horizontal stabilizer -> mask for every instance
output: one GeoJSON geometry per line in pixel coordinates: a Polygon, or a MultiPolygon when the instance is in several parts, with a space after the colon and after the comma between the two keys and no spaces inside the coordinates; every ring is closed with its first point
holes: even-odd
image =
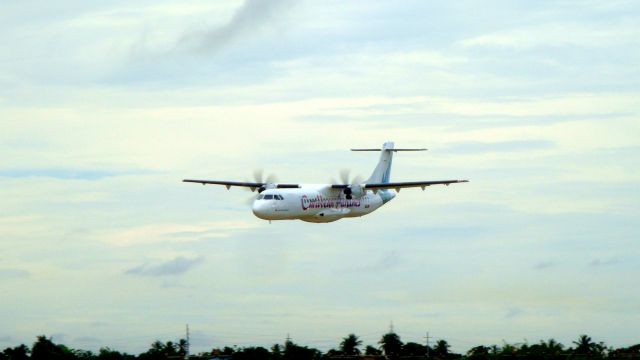
{"type": "MultiPolygon", "coordinates": [[[[396,152],[401,151],[425,151],[429,149],[423,148],[392,148],[390,149],[384,149],[384,150],[396,152]]],[[[351,149],[351,151],[380,151],[383,149],[377,148],[365,148],[361,149],[351,149]]]]}

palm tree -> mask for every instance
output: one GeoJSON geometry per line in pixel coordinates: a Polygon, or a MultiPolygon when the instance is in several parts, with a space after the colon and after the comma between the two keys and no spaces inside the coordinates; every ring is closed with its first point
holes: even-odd
{"type": "Polygon", "coordinates": [[[177,346],[171,341],[167,341],[163,349],[165,356],[169,357],[172,356],[176,356],[178,355],[177,346]]]}
{"type": "Polygon", "coordinates": [[[360,355],[361,351],[357,348],[363,343],[355,334],[350,334],[343,339],[340,345],[340,348],[344,355],[360,355]]]}
{"type": "Polygon", "coordinates": [[[177,345],[178,349],[178,355],[182,356],[186,356],[188,351],[188,344],[186,339],[180,339],[177,345]]]}
{"type": "Polygon", "coordinates": [[[562,351],[564,346],[560,343],[555,340],[556,339],[550,338],[547,342],[541,341],[541,345],[544,351],[545,352],[549,355],[554,356],[559,356],[562,351]]]}
{"type": "Polygon", "coordinates": [[[574,349],[574,353],[579,354],[590,354],[593,350],[595,345],[592,341],[592,340],[589,336],[582,334],[577,341],[572,342],[577,346],[575,350],[574,349]]]}
{"type": "Polygon", "coordinates": [[[398,335],[392,332],[382,335],[381,341],[380,339],[379,343],[386,356],[393,357],[399,355],[401,351],[403,343],[398,335]]]}
{"type": "Polygon", "coordinates": [[[279,344],[275,344],[271,347],[272,359],[274,360],[278,360],[282,359],[283,355],[283,351],[281,346],[279,344]]]}
{"type": "Polygon", "coordinates": [[[438,340],[433,350],[436,355],[442,358],[446,358],[447,357],[449,353],[449,349],[450,345],[448,344],[446,340],[438,340]]]}

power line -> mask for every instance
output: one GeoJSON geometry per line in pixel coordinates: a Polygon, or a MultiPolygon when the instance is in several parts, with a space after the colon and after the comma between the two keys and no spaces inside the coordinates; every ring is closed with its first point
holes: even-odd
{"type": "Polygon", "coordinates": [[[428,358],[430,357],[429,350],[429,342],[430,338],[428,330],[426,333],[426,357],[428,358]]]}

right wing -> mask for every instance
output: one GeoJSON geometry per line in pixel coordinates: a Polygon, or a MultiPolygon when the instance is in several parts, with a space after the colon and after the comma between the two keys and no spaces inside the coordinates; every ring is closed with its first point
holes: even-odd
{"type": "Polygon", "coordinates": [[[384,189],[394,189],[397,191],[402,188],[413,187],[420,187],[423,191],[427,186],[438,185],[448,185],[456,183],[462,183],[470,181],[468,180],[442,180],[438,181],[426,181],[404,182],[378,183],[368,183],[364,185],[365,189],[379,190],[384,189]]]}
{"type": "Polygon", "coordinates": [[[246,182],[223,181],[217,180],[206,180],[188,179],[184,179],[183,182],[198,183],[204,185],[222,185],[229,189],[233,186],[242,187],[248,187],[253,191],[256,189],[269,186],[275,188],[300,188],[299,184],[274,184],[268,183],[246,182]]]}

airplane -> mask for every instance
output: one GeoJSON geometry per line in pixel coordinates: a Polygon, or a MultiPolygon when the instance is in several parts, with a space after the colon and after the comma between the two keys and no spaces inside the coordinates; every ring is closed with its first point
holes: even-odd
{"type": "Polygon", "coordinates": [[[423,148],[394,148],[394,142],[388,141],[379,148],[350,149],[358,152],[380,151],[380,159],[371,176],[365,181],[355,179],[349,181],[348,174],[342,173],[343,184],[306,184],[278,183],[267,178],[266,180],[259,179],[255,182],[243,182],[211,180],[184,179],[183,182],[196,183],[204,185],[224,185],[228,190],[232,187],[242,187],[249,188],[252,192],[257,191],[258,195],[252,203],[252,211],[255,216],[264,220],[300,220],[313,223],[327,223],[339,220],[343,218],[360,217],[371,213],[394,198],[401,188],[419,187],[424,191],[426,187],[434,185],[447,185],[468,182],[468,180],[450,180],[399,182],[390,182],[390,175],[393,153],[409,151],[423,151],[428,150],[423,148]]]}

